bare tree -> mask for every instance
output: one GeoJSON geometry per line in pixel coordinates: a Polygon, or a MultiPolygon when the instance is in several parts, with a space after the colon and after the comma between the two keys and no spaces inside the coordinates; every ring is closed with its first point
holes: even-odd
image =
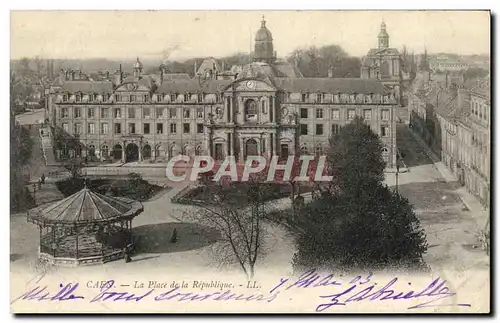
{"type": "Polygon", "coordinates": [[[263,221],[269,213],[264,197],[270,192],[256,180],[252,178],[237,195],[229,185],[216,184],[209,187],[213,192],[214,199],[213,203],[201,203],[198,208],[185,214],[187,218],[201,224],[218,229],[221,235],[221,240],[213,247],[214,255],[218,264],[225,265],[237,263],[250,281],[255,275],[255,266],[258,260],[264,253],[264,232],[263,221]]]}

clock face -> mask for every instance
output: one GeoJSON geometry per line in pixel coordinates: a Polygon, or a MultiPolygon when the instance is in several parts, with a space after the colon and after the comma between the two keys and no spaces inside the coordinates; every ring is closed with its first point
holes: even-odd
{"type": "Polygon", "coordinates": [[[255,82],[253,81],[248,81],[246,84],[246,85],[248,88],[253,89],[255,88],[255,82]]]}
{"type": "Polygon", "coordinates": [[[130,83],[128,84],[127,85],[127,89],[130,91],[132,91],[136,89],[137,88],[136,84],[130,83]]]}

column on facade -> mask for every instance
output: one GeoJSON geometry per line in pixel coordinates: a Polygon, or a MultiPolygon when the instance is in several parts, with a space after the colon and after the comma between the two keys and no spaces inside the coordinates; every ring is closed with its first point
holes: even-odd
{"type": "Polygon", "coordinates": [[[240,149],[239,154],[239,158],[238,158],[240,162],[243,162],[244,160],[244,138],[240,137],[239,139],[240,149]]]}
{"type": "Polygon", "coordinates": [[[262,144],[262,138],[259,138],[259,140],[257,140],[257,148],[258,156],[261,156],[262,154],[261,146],[262,144]]]}
{"type": "Polygon", "coordinates": [[[269,121],[275,123],[276,117],[275,97],[271,96],[270,99],[270,112],[272,108],[272,112],[271,117],[269,121]]]}
{"type": "Polygon", "coordinates": [[[209,127],[205,126],[205,146],[206,155],[211,156],[211,149],[210,144],[211,146],[210,140],[211,130],[209,127]]]}
{"type": "Polygon", "coordinates": [[[277,156],[278,154],[277,155],[278,149],[278,140],[277,135],[275,132],[273,135],[273,153],[272,151],[273,156],[277,156]]]}
{"type": "Polygon", "coordinates": [[[235,146],[235,136],[234,129],[230,134],[231,141],[230,144],[230,152],[231,156],[234,156],[235,154],[234,148],[235,146]]]}
{"type": "Polygon", "coordinates": [[[243,111],[240,111],[240,107],[242,106],[242,102],[243,102],[241,97],[238,97],[237,100],[237,106],[235,108],[237,111],[238,119],[238,123],[240,123],[240,124],[244,122],[244,108],[243,111]]]}
{"type": "Polygon", "coordinates": [[[269,135],[267,135],[266,138],[266,156],[267,154],[268,158],[271,158],[272,157],[271,144],[271,140],[269,135]]]}

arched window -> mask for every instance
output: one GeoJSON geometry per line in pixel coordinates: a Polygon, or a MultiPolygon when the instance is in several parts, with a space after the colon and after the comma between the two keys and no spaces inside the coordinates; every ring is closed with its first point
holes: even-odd
{"type": "Polygon", "coordinates": [[[306,146],[302,146],[300,149],[301,156],[302,155],[308,155],[308,150],[306,146]]]}
{"type": "Polygon", "coordinates": [[[323,147],[320,145],[318,145],[315,150],[315,154],[318,156],[322,155],[323,153],[323,147]]]}
{"type": "Polygon", "coordinates": [[[122,146],[119,144],[118,144],[114,146],[113,151],[114,159],[121,159],[122,157],[122,146]]]}
{"type": "Polygon", "coordinates": [[[389,152],[387,147],[383,147],[382,150],[383,154],[388,154],[388,152],[389,152]]]}
{"type": "Polygon", "coordinates": [[[149,144],[145,144],[147,145],[144,145],[143,150],[143,158],[146,159],[150,159],[151,157],[152,150],[150,145],[149,144]]]}
{"type": "Polygon", "coordinates": [[[202,151],[202,149],[201,145],[198,145],[195,150],[195,154],[196,156],[200,156],[202,151]]]}
{"type": "Polygon", "coordinates": [[[252,99],[250,99],[245,102],[245,121],[250,121],[254,122],[257,121],[257,117],[258,111],[257,103],[252,99]]]}

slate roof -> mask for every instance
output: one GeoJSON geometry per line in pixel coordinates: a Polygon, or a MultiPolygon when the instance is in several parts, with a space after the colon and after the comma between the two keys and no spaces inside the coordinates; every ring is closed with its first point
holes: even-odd
{"type": "Polygon", "coordinates": [[[222,90],[224,87],[232,82],[232,80],[221,80],[199,81],[198,79],[194,79],[184,80],[177,80],[165,81],[159,86],[158,91],[160,93],[182,93],[187,92],[194,93],[198,92],[211,93],[216,93],[222,90]]]}
{"type": "Polygon", "coordinates": [[[296,79],[288,78],[274,78],[274,83],[277,87],[287,92],[312,92],[335,93],[339,92],[342,93],[364,93],[368,94],[371,93],[376,94],[385,93],[385,89],[382,83],[378,81],[355,78],[294,78],[296,79]]]}
{"type": "Polygon", "coordinates": [[[113,222],[122,218],[133,217],[144,211],[141,203],[127,198],[105,196],[92,191],[88,188],[84,188],[76,193],[64,199],[46,206],[42,206],[28,212],[28,220],[34,223],[44,225],[78,225],[94,223],[113,222]]]}
{"type": "Polygon", "coordinates": [[[108,81],[64,81],[61,86],[63,90],[72,93],[80,92],[85,93],[96,93],[98,94],[109,93],[113,91],[113,86],[112,82],[108,81]]]}

